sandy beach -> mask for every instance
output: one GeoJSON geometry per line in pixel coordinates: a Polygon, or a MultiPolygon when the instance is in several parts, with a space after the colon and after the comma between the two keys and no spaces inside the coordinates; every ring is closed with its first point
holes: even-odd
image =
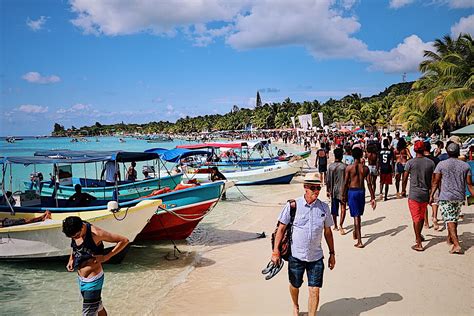
{"type": "MultiPolygon", "coordinates": [[[[379,202],[374,212],[367,203],[363,218],[362,233],[365,249],[355,249],[352,237],[352,218],[348,215],[345,221],[346,235],[342,236],[335,231],[336,268],[330,272],[326,265],[323,287],[321,291],[318,315],[472,315],[474,311],[474,274],[473,270],[474,256],[474,206],[463,207],[464,219],[459,225],[458,230],[462,247],[465,251],[465,255],[449,255],[449,246],[445,243],[446,231],[422,230],[426,240],[423,244],[426,250],[419,253],[410,248],[414,243],[414,234],[406,199],[394,199],[395,189],[392,185],[389,195],[393,198],[386,202],[379,202]]],[[[219,231],[215,238],[216,242],[207,246],[196,261],[194,269],[183,282],[171,290],[153,313],[163,315],[193,314],[198,315],[291,315],[292,307],[288,289],[287,265],[272,279],[267,282],[261,272],[271,258],[270,238],[284,201],[303,195],[302,176],[298,176],[288,185],[279,185],[268,187],[249,187],[240,189],[249,199],[242,199],[241,193],[235,188],[228,192],[229,199],[216,207],[214,212],[224,212],[229,208],[238,208],[247,214],[231,225],[219,231]],[[256,232],[266,232],[267,238],[256,238],[256,232]]],[[[307,288],[306,280],[300,291],[300,314],[305,315],[307,311],[307,288]]],[[[320,195],[320,200],[327,201],[325,188],[320,195]]],[[[327,254],[327,246],[323,238],[323,251],[327,254]]]]}

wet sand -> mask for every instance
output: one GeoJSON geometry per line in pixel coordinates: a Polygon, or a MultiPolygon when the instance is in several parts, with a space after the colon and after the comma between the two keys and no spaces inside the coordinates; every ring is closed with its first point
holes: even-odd
{"type": "MultiPolygon", "coordinates": [[[[386,202],[379,202],[374,212],[367,203],[363,218],[362,233],[365,249],[356,249],[352,237],[352,218],[347,216],[344,224],[347,234],[343,236],[334,231],[336,258],[336,266],[334,270],[325,269],[324,281],[317,315],[472,315],[474,311],[474,206],[463,207],[464,219],[459,225],[458,232],[465,255],[452,255],[448,253],[450,247],[445,242],[446,231],[423,230],[425,252],[415,252],[410,248],[414,243],[414,234],[406,199],[395,199],[395,189],[393,185],[389,194],[393,198],[386,202]]],[[[184,282],[174,287],[160,303],[153,314],[168,315],[188,314],[205,315],[292,315],[292,306],[288,290],[287,265],[272,279],[267,282],[261,272],[271,257],[270,239],[283,203],[303,194],[302,176],[298,176],[288,185],[239,188],[251,201],[242,198],[241,193],[234,188],[228,191],[229,200],[216,207],[215,212],[223,211],[227,208],[238,208],[247,214],[226,228],[216,232],[215,242],[205,247],[195,262],[195,267],[184,282]],[[267,238],[261,239],[256,238],[256,232],[266,232],[267,238]]],[[[307,287],[305,282],[300,291],[300,314],[307,312],[307,287]]],[[[327,201],[325,189],[320,194],[320,200],[327,201]]],[[[327,246],[323,238],[323,251],[328,254],[327,246]]]]}

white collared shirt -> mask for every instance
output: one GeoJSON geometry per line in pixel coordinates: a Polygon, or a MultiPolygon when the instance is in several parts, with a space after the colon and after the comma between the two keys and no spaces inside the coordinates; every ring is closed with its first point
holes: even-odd
{"type": "MultiPolygon", "coordinates": [[[[300,260],[310,262],[317,261],[323,257],[323,253],[321,243],[324,227],[331,227],[333,224],[333,220],[331,215],[329,206],[318,199],[311,204],[308,204],[303,196],[296,199],[296,206],[297,206],[295,218],[293,223],[292,242],[291,246],[292,256],[300,260]]],[[[287,202],[285,206],[281,212],[278,220],[282,223],[286,225],[290,222],[290,206],[287,202]]]]}

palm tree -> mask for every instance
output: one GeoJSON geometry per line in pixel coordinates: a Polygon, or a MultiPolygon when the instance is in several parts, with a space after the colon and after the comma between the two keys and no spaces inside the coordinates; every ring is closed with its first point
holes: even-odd
{"type": "Polygon", "coordinates": [[[423,77],[418,80],[413,86],[413,89],[421,92],[420,98],[416,98],[417,104],[412,104],[424,111],[429,111],[433,106],[437,109],[443,119],[445,124],[454,125],[463,125],[474,122],[473,110],[474,108],[474,41],[470,34],[461,34],[455,41],[449,36],[445,36],[443,40],[437,39],[434,45],[436,52],[429,51],[425,51],[424,55],[427,59],[420,64],[420,69],[423,73],[423,77]]]}

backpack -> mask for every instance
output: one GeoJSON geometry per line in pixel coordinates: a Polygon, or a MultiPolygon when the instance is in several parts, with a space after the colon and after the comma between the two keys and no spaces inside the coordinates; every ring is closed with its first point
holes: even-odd
{"type": "MultiPolygon", "coordinates": [[[[283,235],[279,246],[280,256],[282,259],[288,261],[288,259],[291,254],[292,232],[292,228],[295,217],[296,211],[296,200],[287,200],[290,204],[290,221],[283,232],[283,235]]],[[[278,222],[276,226],[275,230],[272,234],[271,242],[272,250],[274,249],[275,238],[280,222],[278,222]]]]}

